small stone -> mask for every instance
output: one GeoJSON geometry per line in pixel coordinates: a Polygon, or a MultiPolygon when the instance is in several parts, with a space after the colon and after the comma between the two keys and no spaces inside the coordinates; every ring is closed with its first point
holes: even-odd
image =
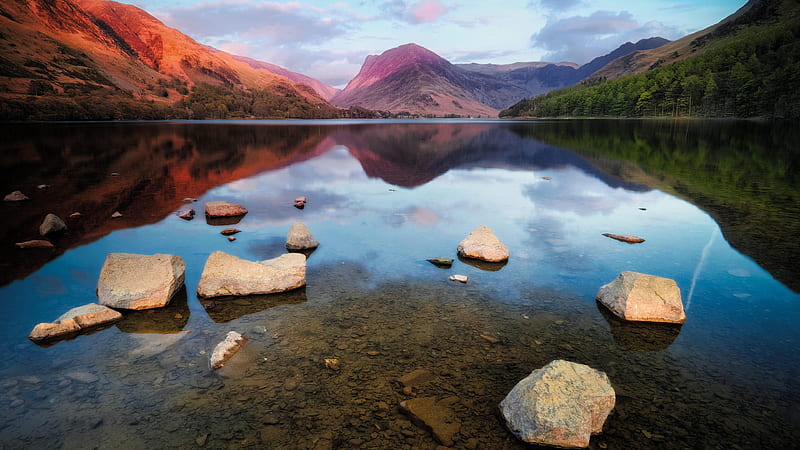
{"type": "Polygon", "coordinates": [[[244,336],[234,331],[229,331],[224,340],[219,343],[214,349],[210,358],[210,366],[213,371],[224,366],[225,362],[233,356],[244,344],[247,340],[244,336]]]}
{"type": "Polygon", "coordinates": [[[229,242],[232,242],[236,240],[237,238],[233,236],[228,236],[227,239],[229,242]]]}
{"type": "Polygon", "coordinates": [[[434,378],[434,374],[428,370],[423,368],[419,368],[398,378],[397,381],[404,385],[406,387],[414,387],[422,385],[431,382],[434,378]]]}
{"type": "Polygon", "coordinates": [[[283,386],[285,390],[290,391],[297,389],[299,383],[298,382],[295,378],[290,378],[286,380],[285,379],[283,386]]]}
{"type": "Polygon", "coordinates": [[[112,172],[110,175],[113,177],[116,177],[120,175],[120,174],[116,172],[112,172]]]}
{"type": "Polygon", "coordinates": [[[305,250],[319,247],[319,243],[309,231],[305,224],[299,222],[292,225],[287,235],[286,242],[286,248],[289,250],[305,250]]]}
{"type": "Polygon", "coordinates": [[[51,234],[58,233],[67,230],[67,227],[63,220],[54,214],[47,214],[47,215],[42,223],[39,228],[40,235],[45,236],[51,234]]]}
{"type": "Polygon", "coordinates": [[[410,386],[404,386],[402,390],[403,394],[407,395],[408,396],[414,396],[413,388],[410,386]]]}
{"type": "Polygon", "coordinates": [[[500,342],[500,339],[497,338],[489,335],[484,334],[480,334],[479,336],[491,344],[496,344],[500,342]]]}
{"type": "Polygon", "coordinates": [[[552,180],[552,178],[547,176],[542,177],[543,180],[552,180]]]}
{"type": "Polygon", "coordinates": [[[648,208],[640,207],[637,209],[644,211],[648,210],[646,209],[648,208]]]}
{"type": "Polygon", "coordinates": [[[4,201],[9,202],[15,202],[29,200],[29,197],[24,194],[20,191],[14,191],[4,196],[4,201]]]}
{"type": "Polygon", "coordinates": [[[82,214],[79,212],[74,212],[68,216],[71,219],[76,219],[82,217],[82,214]]]}
{"type": "Polygon", "coordinates": [[[464,275],[454,274],[449,277],[449,280],[453,281],[457,281],[463,283],[467,283],[468,281],[468,277],[464,275]]]}
{"type": "Polygon", "coordinates": [[[613,239],[631,244],[640,243],[645,241],[645,239],[636,236],[630,235],[624,235],[608,233],[603,233],[602,235],[613,239]]]}
{"type": "Polygon", "coordinates": [[[188,208],[190,209],[182,209],[177,212],[178,217],[185,220],[192,220],[194,217],[196,213],[194,209],[188,208]]]}
{"type": "Polygon", "coordinates": [[[384,401],[379,401],[378,403],[377,401],[376,408],[379,410],[386,411],[390,409],[390,406],[384,401]]]}
{"type": "Polygon", "coordinates": [[[202,446],[201,447],[205,445],[209,436],[208,432],[196,438],[196,440],[195,440],[198,446],[202,446]]]}
{"type": "Polygon", "coordinates": [[[242,231],[241,230],[234,228],[226,228],[220,232],[220,234],[227,236],[233,235],[238,233],[242,231]]]}
{"type": "Polygon", "coordinates": [[[438,267],[451,267],[454,261],[452,258],[442,257],[437,257],[433,258],[427,259],[428,262],[430,262],[438,267]]]}
{"type": "Polygon", "coordinates": [[[50,241],[44,240],[31,240],[17,243],[14,245],[18,248],[26,249],[31,248],[53,248],[54,246],[50,241]]]}
{"type": "Polygon", "coordinates": [[[181,201],[188,203],[195,202],[198,200],[194,198],[187,198],[189,197],[185,198],[181,201]]]}
{"type": "Polygon", "coordinates": [[[379,355],[379,352],[377,351],[367,351],[367,355],[371,356],[375,356],[379,355]]]}
{"type": "Polygon", "coordinates": [[[323,361],[325,362],[325,366],[330,369],[336,371],[340,370],[340,362],[338,359],[334,358],[327,358],[323,361]]]}
{"type": "Polygon", "coordinates": [[[305,196],[301,196],[294,199],[294,202],[297,203],[305,203],[307,202],[307,198],[305,196]]]}
{"type": "Polygon", "coordinates": [[[119,211],[115,211],[111,216],[111,218],[120,218],[124,216],[119,212],[119,211]]]}
{"type": "Polygon", "coordinates": [[[37,186],[37,190],[46,190],[50,188],[51,186],[47,184],[41,184],[37,186]]]}

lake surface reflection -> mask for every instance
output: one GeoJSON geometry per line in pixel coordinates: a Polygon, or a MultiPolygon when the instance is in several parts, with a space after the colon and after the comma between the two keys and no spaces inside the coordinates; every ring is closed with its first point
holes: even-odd
{"type": "Polygon", "coordinates": [[[432,371],[434,380],[415,389],[417,397],[459,396],[451,419],[460,422],[455,448],[522,448],[495,416],[496,406],[518,380],[554,359],[573,360],[607,372],[617,394],[617,405],[592,448],[772,448],[794,446],[800,437],[800,359],[798,355],[800,223],[799,132],[794,127],[750,122],[572,121],[546,122],[450,121],[288,122],[116,123],[1,126],[2,195],[20,189],[32,200],[0,205],[4,219],[0,228],[0,338],[0,448],[160,448],[164,447],[343,448],[436,448],[435,439],[398,410],[407,397],[395,379],[420,367],[432,371]],[[179,254],[187,264],[186,286],[165,309],[128,313],[113,326],[43,347],[25,338],[36,323],[52,321],[70,308],[94,301],[99,270],[109,252],[179,254]],[[289,226],[302,220],[322,245],[308,257],[308,287],[281,295],[200,301],[194,293],[207,255],[219,249],[245,259],[260,260],[282,255],[289,226]],[[688,319],[682,326],[631,324],[619,321],[593,301],[598,288],[626,269],[674,278],[681,289],[688,319]],[[488,225],[511,250],[508,265],[485,265],[457,259],[450,270],[434,267],[425,258],[454,255],[457,243],[478,225],[488,225]],[[251,211],[235,226],[243,231],[231,243],[201,217],[204,201],[225,200],[245,205],[251,211]],[[37,237],[39,223],[51,211],[65,219],[70,230],[53,240],[55,249],[15,249],[13,243],[37,237]],[[207,361],[212,348],[232,329],[251,340],[223,369],[211,373],[207,361]],[[631,246],[602,236],[604,232],[640,235],[646,242],[631,246]],[[187,222],[174,215],[192,197],[199,217],[187,222]],[[339,358],[341,371],[326,369],[324,358],[339,358]],[[450,274],[469,275],[466,285],[447,281],[450,274]],[[308,196],[306,209],[293,208],[293,198],[308,196]]]}

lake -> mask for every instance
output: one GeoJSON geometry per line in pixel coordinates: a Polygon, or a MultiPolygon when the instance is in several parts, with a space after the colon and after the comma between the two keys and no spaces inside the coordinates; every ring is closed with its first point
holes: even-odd
{"type": "Polygon", "coordinates": [[[458,397],[449,420],[460,423],[455,448],[525,448],[505,428],[496,412],[498,403],[519,380],[555,359],[575,361],[606,372],[618,397],[601,435],[592,436],[591,448],[788,448],[800,441],[800,293],[800,148],[800,132],[794,124],[741,121],[420,121],[264,121],[1,124],[2,195],[21,189],[31,200],[2,203],[0,266],[0,448],[436,448],[437,440],[400,411],[398,403],[409,398],[396,379],[421,367],[434,374],[431,380],[413,389],[416,397],[458,397]],[[107,253],[177,254],[187,263],[185,288],[163,309],[127,312],[115,325],[46,346],[26,339],[35,324],[52,321],[71,308],[96,301],[97,280],[107,253]],[[304,222],[322,245],[308,257],[307,287],[287,293],[231,299],[200,300],[195,292],[207,256],[217,249],[248,260],[264,260],[284,254],[286,233],[294,222],[304,222]],[[596,291],[626,269],[674,279],[680,288],[687,317],[683,325],[624,323],[595,302],[596,291]],[[455,257],[457,244],[478,225],[488,225],[511,252],[507,265],[456,259],[451,269],[436,268],[426,258],[455,257]],[[223,199],[249,208],[232,243],[202,216],[204,202],[223,199]],[[46,213],[57,213],[70,227],[49,249],[16,249],[13,243],[35,238],[46,213]],[[209,370],[210,351],[233,329],[250,340],[220,371],[209,370]],[[647,240],[634,246],[604,237],[601,233],[634,234],[647,240]],[[175,212],[190,206],[199,213],[193,221],[181,220],[175,212]],[[453,273],[470,277],[466,285],[447,280],[453,273]],[[325,367],[326,357],[340,360],[338,372],[325,367]],[[297,196],[309,198],[304,210],[292,206],[297,196]]]}

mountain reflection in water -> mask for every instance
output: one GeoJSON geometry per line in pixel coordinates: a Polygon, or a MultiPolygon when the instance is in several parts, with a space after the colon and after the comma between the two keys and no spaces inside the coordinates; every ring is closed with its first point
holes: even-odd
{"type": "Polygon", "coordinates": [[[592,437],[591,447],[625,448],[790,447],[800,440],[798,331],[797,256],[797,131],[775,124],[745,122],[577,121],[536,122],[446,121],[290,122],[249,122],[64,124],[2,126],[3,193],[20,189],[32,199],[21,203],[3,202],[0,229],[0,353],[0,448],[72,447],[86,441],[95,447],[324,448],[436,448],[435,438],[400,412],[398,404],[409,397],[395,379],[421,367],[431,371],[434,380],[413,392],[420,397],[459,396],[452,408],[461,425],[456,448],[523,448],[496,419],[496,406],[517,381],[556,358],[584,363],[608,373],[618,401],[601,434],[592,437]],[[186,286],[163,310],[129,311],[116,324],[45,347],[25,339],[34,324],[52,320],[70,308],[94,301],[98,274],[107,253],[179,254],[186,263],[186,286]],[[278,295],[202,300],[195,293],[207,257],[217,249],[254,262],[284,254],[286,234],[292,222],[303,221],[321,245],[308,255],[307,287],[278,295]],[[622,322],[594,301],[595,292],[625,269],[674,278],[681,289],[688,318],[682,326],[622,322]],[[488,225],[512,252],[506,264],[484,264],[456,257],[456,244],[478,225],[488,225]],[[205,201],[226,200],[249,208],[232,243],[202,217],[205,201]],[[42,218],[51,211],[66,219],[69,228],[50,250],[16,250],[13,243],[37,237],[42,218]],[[224,368],[210,372],[207,357],[230,330],[242,332],[250,341],[224,368]],[[646,242],[632,246],[602,236],[605,232],[640,235],[646,242]],[[438,256],[455,259],[446,270],[425,261],[438,256]],[[173,213],[189,206],[199,213],[186,222],[173,213]],[[309,197],[304,210],[293,208],[294,197],[309,197]],[[338,372],[325,367],[328,357],[341,360],[338,372]],[[469,276],[466,285],[447,280],[455,273],[469,276]]]}

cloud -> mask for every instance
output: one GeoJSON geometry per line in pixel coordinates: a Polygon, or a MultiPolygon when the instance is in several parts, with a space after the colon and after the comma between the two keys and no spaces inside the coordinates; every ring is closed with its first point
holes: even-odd
{"type": "Polygon", "coordinates": [[[443,54],[451,63],[466,63],[478,61],[490,61],[499,60],[506,56],[515,54],[518,50],[501,50],[497,49],[479,50],[457,49],[443,54]]]}
{"type": "Polygon", "coordinates": [[[405,0],[388,0],[381,4],[380,9],[391,18],[413,24],[419,24],[429,22],[434,22],[444,15],[451,9],[439,0],[419,0],[410,4],[405,0]]]}
{"type": "Polygon", "coordinates": [[[585,63],[595,57],[608,53],[627,41],[635,42],[641,39],[657,36],[669,38],[680,35],[680,31],[657,21],[652,21],[642,24],[638,23],[628,11],[616,13],[605,11],[597,11],[588,16],[574,16],[562,19],[549,19],[546,25],[537,33],[531,36],[532,46],[546,50],[545,59],[553,61],[573,61],[579,63],[585,63]]]}
{"type": "Polygon", "coordinates": [[[556,11],[554,10],[563,11],[568,10],[582,2],[581,0],[530,0],[528,6],[534,8],[538,7],[544,9],[551,11],[556,11]]]}

